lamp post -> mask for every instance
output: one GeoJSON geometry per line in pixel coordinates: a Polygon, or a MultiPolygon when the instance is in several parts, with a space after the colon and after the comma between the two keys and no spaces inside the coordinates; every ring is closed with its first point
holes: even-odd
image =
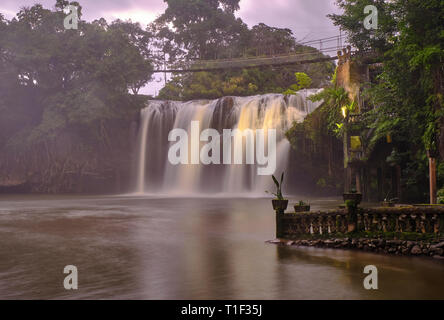
{"type": "Polygon", "coordinates": [[[348,154],[348,110],[346,106],[343,106],[341,109],[344,120],[343,125],[344,123],[343,132],[343,143],[344,165],[344,192],[348,192],[350,188],[349,181],[350,181],[349,177],[348,162],[349,159],[348,154]]]}
{"type": "Polygon", "coordinates": [[[436,153],[430,150],[427,150],[427,155],[429,159],[429,184],[430,200],[430,204],[436,204],[437,202],[437,197],[436,176],[436,153]]]}

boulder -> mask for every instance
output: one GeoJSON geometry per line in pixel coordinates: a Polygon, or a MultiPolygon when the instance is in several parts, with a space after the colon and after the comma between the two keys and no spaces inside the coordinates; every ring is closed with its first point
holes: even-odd
{"type": "Polygon", "coordinates": [[[441,242],[437,244],[431,246],[432,249],[439,248],[444,248],[444,241],[442,242],[441,242]]]}
{"type": "Polygon", "coordinates": [[[412,248],[410,253],[413,255],[418,255],[422,253],[422,251],[420,247],[421,246],[416,245],[414,246],[412,247],[414,248],[412,248]]]}
{"type": "Polygon", "coordinates": [[[432,248],[431,246],[430,251],[430,252],[436,255],[442,256],[444,252],[444,249],[442,248],[432,248]]]}

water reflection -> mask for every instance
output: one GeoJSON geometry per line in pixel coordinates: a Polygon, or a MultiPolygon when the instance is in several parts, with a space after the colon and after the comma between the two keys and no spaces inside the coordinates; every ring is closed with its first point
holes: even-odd
{"type": "MultiPolygon", "coordinates": [[[[378,255],[359,252],[328,249],[301,248],[269,245],[263,242],[274,237],[274,218],[268,199],[191,199],[103,197],[18,197],[0,199],[0,298],[22,298],[65,299],[88,298],[177,299],[353,299],[444,298],[444,263],[430,259],[412,258],[378,255]],[[379,268],[379,291],[368,291],[363,288],[363,267],[371,263],[379,268]],[[77,265],[79,272],[79,291],[66,291],[63,287],[63,267],[69,264],[77,265]]],[[[331,205],[333,200],[311,200],[314,210],[331,205]]]]}

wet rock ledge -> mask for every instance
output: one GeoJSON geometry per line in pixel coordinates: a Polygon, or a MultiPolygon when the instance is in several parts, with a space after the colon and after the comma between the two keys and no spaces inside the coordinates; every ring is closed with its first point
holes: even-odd
{"type": "Polygon", "coordinates": [[[444,238],[441,242],[435,241],[422,241],[400,240],[373,239],[367,238],[350,238],[321,239],[316,239],[308,240],[304,239],[300,240],[293,240],[279,239],[267,241],[268,243],[285,246],[304,246],[322,248],[351,249],[360,250],[368,252],[399,255],[426,256],[444,260],[444,238]]]}

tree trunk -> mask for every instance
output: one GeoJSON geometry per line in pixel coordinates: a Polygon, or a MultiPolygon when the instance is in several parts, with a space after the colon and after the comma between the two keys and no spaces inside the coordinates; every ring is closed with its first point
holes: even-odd
{"type": "Polygon", "coordinates": [[[435,204],[437,203],[436,190],[436,158],[433,157],[429,157],[429,169],[430,189],[430,204],[435,204]]]}

